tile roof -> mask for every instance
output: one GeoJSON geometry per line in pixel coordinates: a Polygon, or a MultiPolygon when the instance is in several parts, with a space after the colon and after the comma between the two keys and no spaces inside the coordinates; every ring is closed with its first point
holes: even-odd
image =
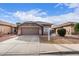
{"type": "Polygon", "coordinates": [[[65,22],[67,23],[63,23],[59,25],[53,26],[51,27],[54,28],[58,28],[66,26],[73,25],[77,23],[75,22],[65,22]]]}
{"type": "Polygon", "coordinates": [[[48,22],[36,21],[27,21],[23,23],[20,24],[29,23],[35,23],[41,25],[53,25],[53,24],[48,22]]]}
{"type": "Polygon", "coordinates": [[[8,22],[2,21],[0,19],[0,25],[8,25],[9,26],[16,27],[16,25],[8,22]]]}

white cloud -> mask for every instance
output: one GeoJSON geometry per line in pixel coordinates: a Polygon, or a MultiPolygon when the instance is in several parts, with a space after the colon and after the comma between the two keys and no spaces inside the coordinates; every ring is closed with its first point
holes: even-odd
{"type": "Polygon", "coordinates": [[[57,6],[62,6],[64,4],[62,3],[57,3],[59,4],[55,5],[55,8],[59,7],[57,6]]]}
{"type": "Polygon", "coordinates": [[[4,14],[11,15],[12,13],[5,10],[1,8],[0,7],[0,11],[4,13],[4,14]]]}
{"type": "Polygon", "coordinates": [[[78,8],[79,7],[79,3],[59,3],[54,7],[56,8],[60,6],[62,7],[64,5],[68,7],[69,8],[78,8]]]}
{"type": "Polygon", "coordinates": [[[51,22],[57,24],[70,21],[75,22],[79,22],[79,8],[76,8],[75,11],[67,14],[56,16],[47,16],[47,13],[42,11],[42,10],[37,9],[39,10],[31,10],[26,12],[18,11],[15,13],[14,12],[14,16],[18,17],[20,20],[24,22],[25,21],[40,21],[51,22]],[[40,17],[44,15],[45,15],[47,17],[40,17]]]}
{"type": "Polygon", "coordinates": [[[64,5],[68,6],[70,8],[78,8],[79,7],[79,3],[64,3],[64,5]]]}
{"type": "Polygon", "coordinates": [[[75,11],[67,14],[63,14],[58,16],[50,16],[45,19],[47,19],[51,21],[56,24],[59,24],[65,22],[69,22],[67,21],[72,22],[79,22],[79,8],[75,9],[75,11]]]}
{"type": "Polygon", "coordinates": [[[57,24],[70,21],[71,22],[79,22],[79,18],[78,14],[72,13],[68,13],[70,14],[66,14],[58,16],[51,16],[47,18],[51,20],[49,21],[53,21],[52,22],[57,24]]]}
{"type": "Polygon", "coordinates": [[[71,22],[79,22],[79,4],[75,3],[69,3],[61,4],[62,3],[58,4],[54,7],[56,8],[61,5],[61,6],[64,5],[69,7],[67,8],[74,8],[74,12],[69,12],[71,13],[64,14],[57,16],[50,16],[46,18],[45,19],[49,20],[56,24],[66,22],[70,21],[71,22]]]}
{"type": "Polygon", "coordinates": [[[14,14],[15,17],[17,17],[22,21],[43,21],[43,17],[40,16],[46,16],[47,14],[48,13],[41,11],[43,10],[37,9],[33,9],[35,10],[31,10],[26,12],[18,11],[15,13],[14,14]]]}
{"type": "MultiPolygon", "coordinates": [[[[48,16],[46,12],[41,10],[42,9],[35,9],[27,11],[18,11],[14,13],[9,13],[10,15],[10,17],[20,18],[17,20],[23,21],[21,22],[28,21],[40,21],[51,22],[55,24],[57,24],[70,21],[75,22],[79,22],[79,7],[78,6],[79,4],[63,4],[69,7],[67,8],[75,8],[74,11],[74,12],[69,13],[56,16],[48,16]],[[41,17],[44,16],[46,17],[41,17]]],[[[58,5],[54,7],[58,7],[59,5],[63,5],[61,4],[58,5]]],[[[9,12],[4,11],[7,13],[9,12]]],[[[6,17],[8,17],[7,15],[6,17]]]]}

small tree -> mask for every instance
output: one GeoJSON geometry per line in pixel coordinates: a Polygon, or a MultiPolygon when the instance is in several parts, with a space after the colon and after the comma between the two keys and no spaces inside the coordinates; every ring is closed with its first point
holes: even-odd
{"type": "Polygon", "coordinates": [[[74,27],[76,33],[79,33],[79,23],[76,23],[75,25],[75,29],[74,27]]]}
{"type": "Polygon", "coordinates": [[[18,26],[21,24],[18,22],[15,24],[18,26]]]}
{"type": "Polygon", "coordinates": [[[15,30],[14,31],[16,34],[18,30],[18,26],[22,23],[18,22],[16,24],[17,26],[15,30]]]}
{"type": "Polygon", "coordinates": [[[66,33],[66,29],[62,28],[61,29],[57,29],[59,30],[57,31],[59,36],[63,36],[64,37],[66,33]]]}

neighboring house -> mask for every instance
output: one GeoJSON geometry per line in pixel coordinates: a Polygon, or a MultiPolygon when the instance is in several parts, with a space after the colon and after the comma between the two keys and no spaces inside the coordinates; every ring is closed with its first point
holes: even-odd
{"type": "Polygon", "coordinates": [[[14,34],[16,30],[16,25],[3,21],[0,21],[0,35],[1,33],[4,34],[14,34]]]}
{"type": "Polygon", "coordinates": [[[47,34],[48,30],[49,27],[50,29],[52,24],[50,23],[38,21],[26,21],[28,22],[21,23],[18,27],[18,35],[43,35],[47,34]]]}
{"type": "Polygon", "coordinates": [[[62,28],[66,29],[66,35],[70,35],[75,33],[74,26],[76,23],[74,22],[67,22],[62,24],[61,24],[57,26],[52,26],[52,28],[55,32],[57,35],[57,30],[61,28],[62,28]]]}

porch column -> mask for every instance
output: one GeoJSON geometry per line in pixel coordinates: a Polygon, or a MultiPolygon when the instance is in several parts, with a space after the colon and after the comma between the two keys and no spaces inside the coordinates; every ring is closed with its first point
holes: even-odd
{"type": "Polygon", "coordinates": [[[18,32],[18,33],[16,34],[21,35],[21,29],[19,27],[18,32]]]}
{"type": "Polygon", "coordinates": [[[41,27],[42,29],[41,28],[42,34],[43,36],[43,27],[41,27]]]}
{"type": "Polygon", "coordinates": [[[48,42],[51,38],[51,34],[50,33],[52,32],[49,32],[53,29],[49,28],[48,31],[48,42]]]}
{"type": "Polygon", "coordinates": [[[10,33],[13,34],[12,32],[13,28],[11,26],[11,30],[10,33]]]}

